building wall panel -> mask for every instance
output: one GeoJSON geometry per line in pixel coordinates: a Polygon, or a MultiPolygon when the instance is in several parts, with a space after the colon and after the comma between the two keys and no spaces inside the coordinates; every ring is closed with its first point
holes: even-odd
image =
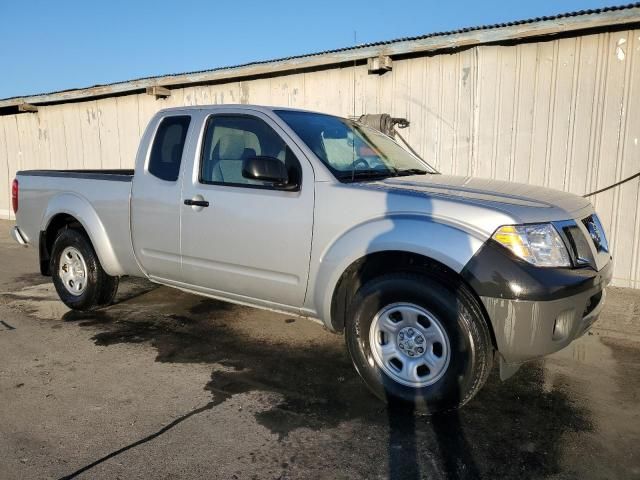
{"type": "Polygon", "coordinates": [[[517,182],[525,183],[529,181],[534,128],[534,114],[537,100],[536,96],[538,56],[538,44],[523,44],[517,46],[517,56],[518,68],[516,90],[515,94],[517,110],[514,115],[515,121],[515,127],[512,132],[512,149],[513,161],[511,166],[510,179],[517,182]]]}
{"type": "Polygon", "coordinates": [[[101,168],[110,169],[116,169],[120,168],[120,135],[118,121],[117,102],[115,98],[105,98],[97,101],[97,115],[98,129],[100,137],[100,148],[101,168]]]}
{"type": "Polygon", "coordinates": [[[7,144],[4,127],[5,119],[10,117],[0,117],[0,195],[0,218],[8,218],[12,215],[10,197],[11,192],[10,187],[11,181],[9,168],[7,144]]]}
{"type": "MultiPolygon", "coordinates": [[[[99,129],[97,101],[85,102],[78,104],[80,128],[80,133],[82,137],[82,153],[81,157],[83,168],[89,168],[94,165],[101,169],[103,164],[101,153],[101,133],[99,129]]],[[[105,134],[105,142],[106,140],[106,131],[105,134]]]]}
{"type": "MultiPolygon", "coordinates": [[[[65,133],[64,110],[68,108],[66,105],[56,105],[42,110],[41,115],[46,118],[48,127],[49,147],[49,155],[50,163],[46,168],[66,169],[68,160],[67,145],[65,133]]],[[[113,138],[113,141],[118,141],[118,138],[113,138]]]]}

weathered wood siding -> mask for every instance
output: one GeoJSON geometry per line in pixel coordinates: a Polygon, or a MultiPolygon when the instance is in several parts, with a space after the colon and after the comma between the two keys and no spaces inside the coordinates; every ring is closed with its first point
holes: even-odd
{"type": "MultiPolygon", "coordinates": [[[[450,54],[440,54],[393,61],[393,70],[381,76],[368,74],[365,66],[346,66],[307,73],[283,74],[277,77],[175,89],[170,98],[157,100],[150,95],[138,94],[51,106],[39,106],[39,112],[0,116],[0,215],[10,215],[10,183],[16,170],[35,168],[132,168],[138,141],[149,118],[158,110],[169,106],[232,103],[250,103],[299,107],[342,115],[385,112],[410,119],[412,125],[403,132],[414,147],[442,172],[527,182],[583,194],[612,183],[640,170],[640,29],[504,46],[478,46],[450,54]]],[[[607,230],[616,257],[615,284],[640,288],[640,179],[592,198],[607,230]]]]}

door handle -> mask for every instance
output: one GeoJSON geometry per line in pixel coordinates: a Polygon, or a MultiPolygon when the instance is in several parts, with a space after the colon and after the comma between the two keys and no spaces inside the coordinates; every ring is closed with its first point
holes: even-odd
{"type": "Polygon", "coordinates": [[[209,206],[209,202],[205,200],[199,200],[185,199],[184,202],[185,205],[190,206],[208,207],[209,206]]]}

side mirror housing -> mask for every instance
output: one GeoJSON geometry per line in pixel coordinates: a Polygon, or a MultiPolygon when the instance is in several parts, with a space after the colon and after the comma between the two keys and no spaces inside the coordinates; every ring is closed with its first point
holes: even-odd
{"type": "Polygon", "coordinates": [[[289,177],[286,167],[282,161],[276,158],[267,156],[256,156],[243,159],[242,174],[244,178],[274,183],[279,186],[289,186],[289,177]]]}

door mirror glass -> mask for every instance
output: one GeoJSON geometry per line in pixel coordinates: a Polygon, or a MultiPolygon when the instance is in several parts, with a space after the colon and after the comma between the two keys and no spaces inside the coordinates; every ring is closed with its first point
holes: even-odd
{"type": "Polygon", "coordinates": [[[247,179],[270,182],[280,186],[284,186],[289,184],[289,177],[286,167],[282,161],[276,158],[267,156],[253,156],[243,160],[242,168],[242,176],[247,179]]]}

